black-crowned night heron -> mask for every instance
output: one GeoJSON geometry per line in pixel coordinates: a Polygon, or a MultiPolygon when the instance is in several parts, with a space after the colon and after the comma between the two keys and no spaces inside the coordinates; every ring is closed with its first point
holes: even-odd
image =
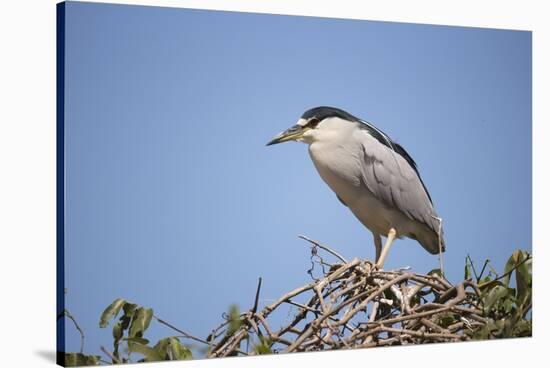
{"type": "Polygon", "coordinates": [[[295,125],[277,135],[266,145],[271,145],[293,140],[308,144],[310,157],[321,177],[336,194],[339,200],[350,209],[360,222],[372,232],[376,249],[377,266],[382,267],[394,238],[408,237],[417,240],[430,254],[437,254],[445,250],[440,220],[434,209],[430,195],[420,176],[415,162],[402,146],[394,142],[383,132],[371,124],[337,108],[323,106],[310,109],[304,113],[295,125]],[[388,236],[383,250],[381,236],[388,236]]]}

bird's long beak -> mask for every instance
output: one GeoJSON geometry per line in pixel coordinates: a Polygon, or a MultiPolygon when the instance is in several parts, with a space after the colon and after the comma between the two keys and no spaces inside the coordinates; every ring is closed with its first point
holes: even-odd
{"type": "Polygon", "coordinates": [[[297,124],[282,132],[277,135],[270,141],[266,144],[268,146],[281,143],[292,140],[296,140],[300,138],[303,134],[305,132],[304,128],[300,125],[297,124]]]}

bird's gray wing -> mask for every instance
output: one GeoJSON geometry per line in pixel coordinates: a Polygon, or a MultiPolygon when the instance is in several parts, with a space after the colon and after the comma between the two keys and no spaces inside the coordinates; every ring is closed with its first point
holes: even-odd
{"type": "Polygon", "coordinates": [[[337,195],[338,200],[345,206],[347,207],[347,205],[340,196],[337,195]]]}
{"type": "Polygon", "coordinates": [[[362,129],[360,139],[363,152],[361,166],[363,183],[372,194],[387,206],[400,210],[409,218],[425,224],[437,233],[438,221],[433,216],[437,217],[427,192],[417,172],[405,158],[391,148],[375,139],[367,132],[362,129]]]}

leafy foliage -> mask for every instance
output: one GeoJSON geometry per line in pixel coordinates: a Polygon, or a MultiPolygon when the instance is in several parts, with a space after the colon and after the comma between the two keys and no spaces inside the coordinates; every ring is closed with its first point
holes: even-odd
{"type": "Polygon", "coordinates": [[[85,366],[89,366],[98,365],[100,360],[100,356],[94,355],[87,355],[80,353],[66,353],[62,356],[64,356],[64,366],[68,367],[85,366]]]}
{"type": "Polygon", "coordinates": [[[471,331],[471,337],[475,339],[487,339],[532,336],[532,321],[530,317],[532,305],[532,257],[527,251],[516,250],[505,264],[504,274],[500,277],[493,278],[489,275],[483,278],[483,274],[478,277],[483,281],[478,285],[481,292],[480,301],[483,306],[483,312],[488,321],[486,325],[471,331]]]}
{"type": "MultiPolygon", "coordinates": [[[[256,312],[255,308],[242,314],[236,305],[231,305],[228,312],[224,314],[225,321],[204,340],[195,338],[154,316],[153,310],[130,302],[119,297],[105,308],[99,319],[99,328],[106,328],[111,324],[113,338],[112,353],[102,347],[103,352],[109,357],[113,364],[193,359],[193,355],[189,347],[181,343],[180,337],[192,338],[206,345],[204,352],[208,357],[217,348],[224,346],[232,346],[232,352],[225,355],[247,354],[252,355],[271,354],[278,351],[276,336],[270,333],[266,336],[259,331],[258,326],[253,326],[249,323],[250,319],[256,312]],[[179,332],[180,336],[169,336],[161,339],[153,345],[145,336],[153,319],[179,332]],[[240,341],[247,341],[245,353],[241,351],[240,341]],[[138,359],[131,359],[133,354],[139,355],[138,359]]],[[[489,260],[485,261],[479,273],[470,257],[466,257],[463,286],[468,286],[476,291],[466,293],[467,302],[477,311],[478,316],[471,322],[451,308],[433,317],[432,321],[437,329],[443,331],[438,337],[454,331],[464,331],[460,337],[464,340],[477,340],[532,336],[532,255],[525,251],[515,250],[507,262],[501,275],[492,267],[489,260]]],[[[107,362],[98,355],[84,355],[84,335],[73,316],[65,309],[57,318],[70,318],[82,336],[81,352],[59,353],[60,362],[66,366],[92,366],[107,362]]],[[[417,293],[410,302],[414,306],[429,303],[424,297],[428,294],[417,293]]],[[[441,270],[437,269],[428,272],[429,277],[444,278],[441,270]]],[[[392,295],[387,291],[383,295],[391,304],[392,295]]],[[[380,305],[379,316],[384,313],[384,306],[380,305]]],[[[458,289],[453,288],[454,292],[458,293],[458,289]]],[[[308,312],[303,308],[302,313],[308,312]]]]}
{"type": "Polygon", "coordinates": [[[169,337],[161,339],[153,346],[149,346],[149,340],[144,337],[145,332],[148,328],[153,317],[153,310],[150,308],[145,308],[129,302],[123,299],[116,299],[105,309],[100,318],[99,326],[103,328],[107,327],[110,321],[116,318],[118,314],[123,311],[117,322],[114,323],[112,331],[113,339],[113,363],[126,363],[130,362],[130,353],[136,353],[144,356],[138,362],[147,362],[169,360],[175,360],[192,359],[192,354],[190,350],[179,341],[178,337],[169,337]],[[120,347],[125,341],[128,353],[125,357],[121,356],[120,347]]]}
{"type": "Polygon", "coordinates": [[[228,319],[229,325],[228,330],[227,328],[226,335],[228,336],[232,336],[235,332],[239,330],[242,325],[242,321],[240,317],[240,313],[238,307],[235,305],[231,305],[229,309],[228,319]]]}
{"type": "Polygon", "coordinates": [[[159,340],[155,346],[151,347],[140,343],[132,344],[131,351],[142,354],[145,358],[139,361],[149,362],[168,360],[183,360],[192,359],[192,354],[190,350],[182,344],[177,337],[167,337],[159,340]]]}
{"type": "Polygon", "coordinates": [[[253,350],[256,355],[272,354],[273,352],[271,348],[274,342],[269,338],[267,338],[263,336],[259,336],[259,343],[255,345],[254,344],[253,350]]]}

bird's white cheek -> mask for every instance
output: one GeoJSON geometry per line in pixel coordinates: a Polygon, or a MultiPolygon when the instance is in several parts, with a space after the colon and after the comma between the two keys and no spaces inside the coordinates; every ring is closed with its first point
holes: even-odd
{"type": "Polygon", "coordinates": [[[315,131],[310,129],[311,130],[308,130],[297,140],[304,143],[309,144],[313,143],[315,140],[315,131]]]}

